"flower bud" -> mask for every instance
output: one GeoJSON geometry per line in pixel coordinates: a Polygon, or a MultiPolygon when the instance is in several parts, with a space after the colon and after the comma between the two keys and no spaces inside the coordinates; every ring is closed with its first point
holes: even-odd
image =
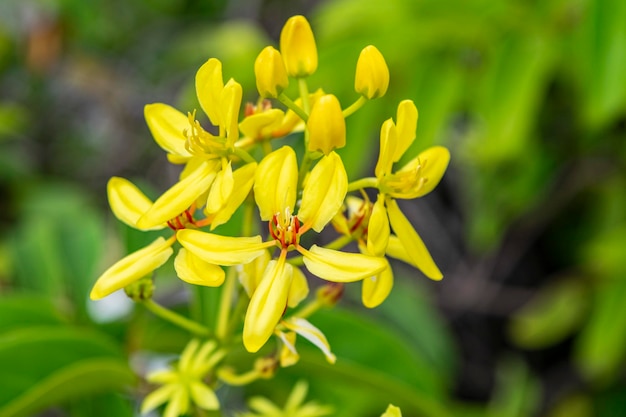
{"type": "Polygon", "coordinates": [[[307,20],[302,16],[298,15],[290,18],[285,24],[281,32],[280,41],[280,48],[288,75],[295,78],[307,77],[316,71],[318,62],[317,52],[315,40],[310,26],[307,20]]]}
{"type": "Polygon", "coordinates": [[[341,106],[337,98],[333,94],[328,94],[321,97],[314,105],[309,116],[307,123],[307,127],[309,131],[309,136],[308,151],[320,151],[327,156],[333,149],[345,146],[346,140],[346,129],[345,120],[343,116],[341,106]]]}
{"type": "Polygon", "coordinates": [[[277,98],[280,93],[288,86],[289,82],[285,66],[281,55],[279,51],[269,45],[261,51],[255,62],[254,68],[257,88],[261,97],[268,98],[277,98]]]}
{"type": "Polygon", "coordinates": [[[137,281],[133,282],[125,287],[124,288],[126,295],[134,301],[138,302],[147,300],[152,298],[154,291],[154,283],[151,275],[149,275],[144,277],[137,281]]]}
{"type": "Polygon", "coordinates": [[[362,50],[359,57],[356,68],[355,83],[355,91],[368,99],[373,99],[383,96],[387,90],[389,82],[389,71],[383,56],[376,47],[369,45],[362,50]]]}

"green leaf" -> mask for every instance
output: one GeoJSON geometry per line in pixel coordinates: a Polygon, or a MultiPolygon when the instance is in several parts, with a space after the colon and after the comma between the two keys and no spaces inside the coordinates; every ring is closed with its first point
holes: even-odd
{"type": "Polygon", "coordinates": [[[12,399],[0,409],[0,417],[13,417],[28,416],[49,406],[59,404],[73,398],[79,398],[85,395],[110,390],[120,390],[132,383],[134,376],[126,364],[120,360],[107,358],[98,358],[79,361],[68,365],[48,375],[29,387],[23,392],[12,399]]]}
{"type": "Polygon", "coordinates": [[[9,294],[0,297],[0,334],[10,330],[31,325],[44,325],[63,324],[65,320],[50,299],[46,297],[38,295],[16,294],[9,294]]]}
{"type": "Polygon", "coordinates": [[[528,349],[541,349],[556,344],[574,332],[584,320],[588,309],[587,288],[579,281],[574,278],[568,278],[545,287],[528,303],[515,314],[509,326],[509,333],[514,343],[521,347],[528,349]]]}
{"type": "MultiPolygon", "coordinates": [[[[37,326],[16,329],[0,334],[0,368],[3,376],[0,380],[0,404],[10,404],[40,384],[48,391],[60,384],[67,378],[84,373],[80,368],[75,368],[75,364],[103,360],[116,362],[120,366],[112,367],[118,375],[122,366],[129,372],[126,359],[117,345],[103,334],[85,329],[56,326],[37,326]]],[[[124,378],[122,383],[127,383],[128,379],[124,378]]]]}
{"type": "Polygon", "coordinates": [[[624,314],[624,300],[626,300],[626,279],[618,279],[602,283],[597,287],[594,299],[593,308],[588,321],[577,342],[575,353],[575,362],[585,376],[593,381],[602,382],[609,380],[619,372],[620,365],[624,360],[626,353],[626,314],[624,314]]]}
{"type": "Polygon", "coordinates": [[[540,387],[538,383],[529,372],[524,363],[518,358],[508,358],[501,363],[498,370],[497,383],[491,402],[488,407],[487,417],[528,417],[536,415],[540,397],[540,387]]]}

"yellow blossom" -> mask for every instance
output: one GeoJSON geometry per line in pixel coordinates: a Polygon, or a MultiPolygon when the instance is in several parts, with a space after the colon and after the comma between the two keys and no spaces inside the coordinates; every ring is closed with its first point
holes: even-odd
{"type": "Polygon", "coordinates": [[[188,413],[191,405],[194,404],[198,407],[205,410],[216,410],[220,407],[218,399],[213,390],[203,380],[210,371],[221,361],[225,354],[223,350],[216,350],[217,344],[211,340],[200,345],[200,341],[193,339],[184,349],[177,364],[174,368],[162,370],[150,373],[147,378],[148,382],[163,385],[148,395],[142,402],[141,413],[145,414],[167,402],[163,417],[177,417],[188,413]]]}
{"type": "Polygon", "coordinates": [[[389,405],[385,412],[381,417],[402,417],[401,411],[400,408],[395,406],[391,404],[389,404],[389,405]]]}
{"type": "Polygon", "coordinates": [[[333,94],[326,94],[319,98],[312,107],[307,123],[309,134],[308,150],[312,152],[318,151],[326,155],[335,149],[344,147],[346,143],[346,128],[345,121],[339,101],[333,94]]]}
{"type": "Polygon", "coordinates": [[[334,411],[330,407],[320,405],[312,401],[304,403],[308,389],[308,384],[302,380],[295,384],[293,389],[282,408],[277,406],[264,397],[254,397],[248,402],[249,406],[253,411],[242,413],[239,417],[321,417],[330,415],[334,411]]]}
{"type": "Polygon", "coordinates": [[[389,82],[389,71],[383,56],[376,47],[369,45],[362,50],[357,63],[355,79],[355,91],[368,99],[373,99],[383,96],[387,90],[389,82]]]}
{"type": "Polygon", "coordinates": [[[315,72],[317,68],[318,61],[316,45],[313,33],[309,24],[305,17],[298,15],[290,18],[285,24],[281,32],[280,39],[280,49],[288,75],[295,78],[300,78],[308,76],[315,72]]]}
{"type": "Polygon", "coordinates": [[[289,82],[283,59],[279,51],[269,45],[261,51],[255,62],[254,68],[257,88],[261,97],[270,98],[275,98],[288,86],[289,82]]]}
{"type": "Polygon", "coordinates": [[[283,147],[267,155],[257,167],[254,188],[255,198],[262,220],[269,221],[270,239],[263,243],[260,237],[224,237],[193,230],[181,230],[178,234],[178,239],[185,248],[207,262],[223,265],[245,264],[262,255],[268,246],[276,246],[281,250],[278,259],[269,262],[251,298],[244,325],[244,346],[253,353],[263,346],[274,330],[287,305],[294,277],[293,268],[286,260],[287,251],[296,250],[302,254],[304,263],[308,270],[319,277],[334,282],[346,282],[357,281],[382,271],[386,266],[384,259],[353,253],[348,253],[324,248],[314,245],[308,250],[300,245],[300,236],[311,228],[320,232],[340,208],[347,190],[347,176],[340,158],[334,151],[321,159],[312,170],[303,190],[299,209],[295,215],[298,168],[295,152],[289,147],[283,147]]]}

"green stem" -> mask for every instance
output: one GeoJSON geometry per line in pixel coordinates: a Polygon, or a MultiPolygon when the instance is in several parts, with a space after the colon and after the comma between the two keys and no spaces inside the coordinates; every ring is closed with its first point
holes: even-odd
{"type": "Polygon", "coordinates": [[[323,306],[318,299],[314,299],[306,305],[292,315],[295,317],[304,318],[306,319],[318,310],[323,306]]]}
{"type": "Polygon", "coordinates": [[[358,99],[347,108],[343,110],[343,114],[344,118],[347,118],[359,109],[368,101],[364,96],[360,96],[358,99]]]}
{"type": "Polygon", "coordinates": [[[337,238],[333,241],[326,245],[324,245],[324,248],[336,250],[340,250],[351,242],[353,241],[353,240],[352,236],[351,236],[344,235],[337,238]]]}
{"type": "Polygon", "coordinates": [[[240,321],[243,313],[248,304],[248,298],[244,290],[239,291],[237,304],[234,309],[227,327],[224,342],[228,343],[231,336],[234,332],[236,327],[240,321]]]}
{"type": "Polygon", "coordinates": [[[209,329],[201,324],[187,318],[164,307],[155,302],[151,299],[143,301],[143,305],[154,314],[190,332],[203,337],[208,337],[211,333],[209,329]]]}
{"type": "Polygon", "coordinates": [[[233,151],[233,153],[244,161],[244,162],[249,163],[257,162],[248,152],[241,148],[235,147],[233,151]]]}
{"type": "MultiPolygon", "coordinates": [[[[307,112],[301,108],[285,94],[281,93],[278,97],[278,100],[285,105],[285,106],[293,111],[306,123],[308,119],[308,112],[307,112]]],[[[307,102],[308,105],[308,99],[307,102]]]]}
{"type": "Polygon", "coordinates": [[[302,102],[302,106],[304,110],[304,111],[307,115],[310,114],[310,107],[308,87],[307,83],[305,78],[299,78],[298,80],[298,84],[300,96],[302,102]]]}
{"type": "Polygon", "coordinates": [[[373,177],[367,177],[352,182],[348,184],[348,189],[347,191],[349,192],[365,188],[378,188],[378,182],[377,178],[373,177]]]}
{"type": "Polygon", "coordinates": [[[228,269],[224,286],[222,291],[216,327],[216,336],[219,341],[223,343],[227,331],[233,294],[235,289],[237,278],[235,267],[233,266],[228,269]]]}
{"type": "Polygon", "coordinates": [[[303,183],[307,173],[308,173],[310,167],[313,160],[309,151],[305,151],[299,170],[298,176],[297,189],[298,194],[303,187],[303,183]]]}

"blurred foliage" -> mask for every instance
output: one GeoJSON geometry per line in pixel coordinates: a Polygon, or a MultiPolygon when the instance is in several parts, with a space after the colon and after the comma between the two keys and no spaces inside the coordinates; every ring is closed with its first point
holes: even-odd
{"type": "MultiPolygon", "coordinates": [[[[196,108],[192,79],[198,66],[211,56],[222,60],[226,77],[234,77],[244,86],[245,99],[256,100],[252,62],[291,13],[308,13],[317,37],[321,66],[311,81],[330,86],[343,104],[354,101],[352,77],[359,50],[370,43],[380,48],[391,70],[390,92],[348,119],[348,146],[340,151],[350,173],[362,173],[376,157],[379,120],[394,116],[392,102],[412,98],[420,109],[417,148],[439,143],[452,149],[451,169],[439,191],[408,208],[447,278],[438,285],[400,271],[391,297],[378,310],[357,309],[358,294],[348,292],[341,309],[312,317],[313,324],[323,327],[339,360],[334,368],[303,348],[301,365],[281,371],[271,385],[256,383],[248,389],[284,400],[294,381],[304,376],[311,382],[311,398],[336,406],[338,416],[376,416],[392,401],[408,416],[620,416],[626,414],[626,313],[626,255],[626,2],[615,0],[496,1],[492,0],[340,0],[315,2],[254,1],[242,8],[243,2],[174,0],[147,1],[9,0],[0,3],[0,417],[29,416],[53,406],[67,416],[130,416],[136,414],[143,386],[129,369],[144,375],[143,354],[180,352],[188,335],[119,299],[100,307],[86,298],[94,279],[109,261],[152,240],[116,223],[106,208],[105,183],[111,175],[150,178],[152,189],[164,189],[176,176],[148,135],[142,105],[159,100],[186,109],[196,108]],[[433,234],[430,224],[447,232],[433,234]]],[[[206,290],[198,300],[181,291],[170,267],[157,294],[169,305],[183,310],[191,297],[190,316],[208,317],[218,294],[206,290]]],[[[247,392],[218,391],[221,397],[237,400],[247,392]]]]}

